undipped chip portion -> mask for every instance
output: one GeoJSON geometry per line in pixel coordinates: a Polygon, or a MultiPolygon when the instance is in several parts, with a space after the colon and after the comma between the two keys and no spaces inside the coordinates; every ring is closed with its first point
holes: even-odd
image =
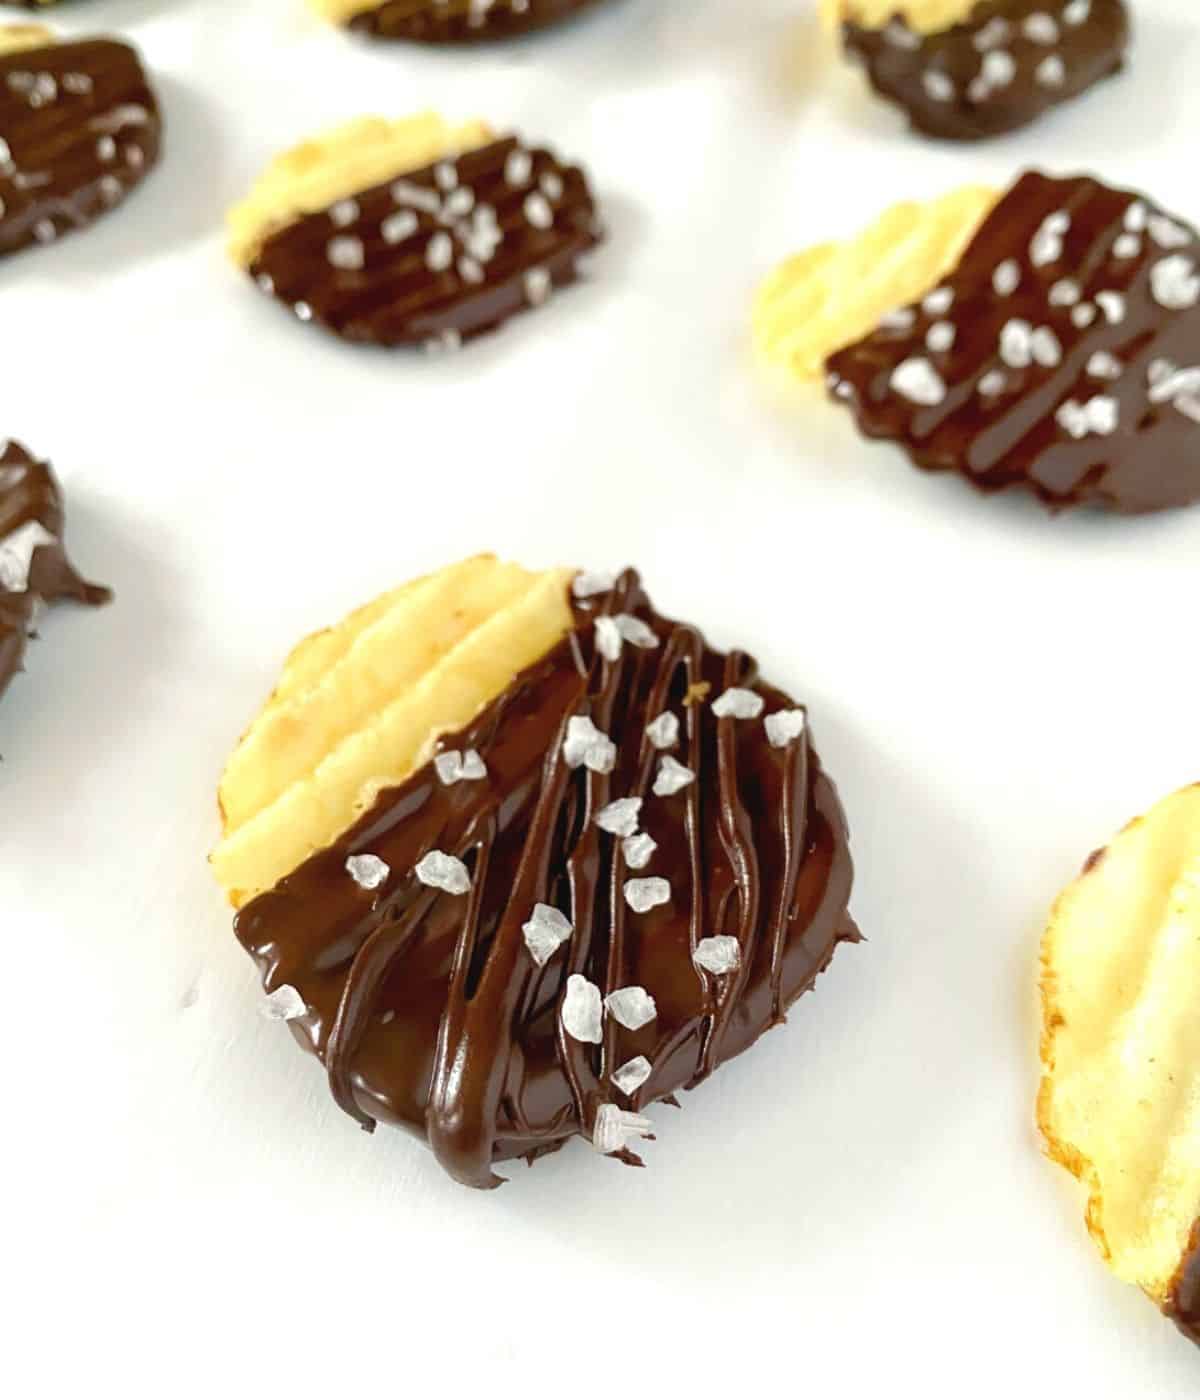
{"type": "Polygon", "coordinates": [[[0,26],[0,56],[51,46],[58,41],[52,31],[44,26],[35,24],[14,24],[0,26]]]}
{"type": "Polygon", "coordinates": [[[235,905],[265,889],[343,833],[384,788],[399,783],[429,759],[437,736],[467,724],[523,670],[553,648],[573,625],[567,596],[570,571],[531,572],[486,555],[441,570],[391,593],[299,646],[289,660],[278,688],[240,742],[223,775],[219,796],[225,834],[212,856],[213,871],[235,905]]]}
{"type": "Polygon", "coordinates": [[[1037,1114],[1051,1156],[1078,1177],[1089,1190],[1088,1227],[1116,1275],[1138,1286],[1194,1336],[1200,1339],[1200,1300],[1184,1295],[1198,1261],[1189,1258],[1200,1213],[1200,854],[1200,784],[1176,793],[1124,829],[1108,848],[1091,856],[1082,875],[1058,900],[1043,941],[1041,987],[1044,1007],[1043,1078],[1037,1114]]]}
{"type": "Polygon", "coordinates": [[[889,312],[920,299],[956,266],[970,241],[999,199],[998,192],[986,187],[967,187],[927,203],[907,202],[892,207],[858,237],[842,243],[825,243],[792,257],[769,276],[757,294],[752,317],[757,351],[770,363],[782,366],[803,380],[820,380],[828,357],[873,330],[889,312]]]}
{"type": "Polygon", "coordinates": [[[822,17],[830,28],[849,22],[868,29],[881,29],[897,17],[911,30],[924,34],[937,33],[963,21],[978,6],[978,0],[821,0],[822,17]]]}
{"type": "Polygon", "coordinates": [[[248,268],[269,236],[305,215],[318,213],[363,190],[448,157],[486,145],[493,137],[486,123],[474,120],[455,126],[436,113],[428,112],[394,121],[376,117],[358,118],[301,144],[275,158],[256,183],[248,197],[228,213],[230,256],[240,265],[248,268]]]}

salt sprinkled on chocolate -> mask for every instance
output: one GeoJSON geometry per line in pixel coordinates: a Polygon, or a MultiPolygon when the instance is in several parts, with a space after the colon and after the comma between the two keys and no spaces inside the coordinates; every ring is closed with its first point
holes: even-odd
{"type": "Polygon", "coordinates": [[[658,749],[670,749],[678,743],[680,728],[678,717],[674,713],[667,711],[658,716],[646,726],[645,733],[654,747],[658,749]]]}
{"type": "Polygon", "coordinates": [[[13,593],[23,593],[27,590],[33,555],[39,547],[57,544],[57,539],[37,520],[30,520],[0,540],[0,589],[13,593]]]}
{"type": "Polygon", "coordinates": [[[561,946],[572,936],[574,929],[569,919],[558,908],[542,903],[536,903],[530,918],[522,927],[524,941],[535,963],[540,967],[544,966],[561,946]]]}
{"type": "Polygon", "coordinates": [[[804,734],[807,724],[806,712],[800,708],[779,711],[766,717],[763,722],[768,742],[774,748],[784,748],[804,734]]]}
{"type": "Polygon", "coordinates": [[[1163,249],[1172,249],[1184,246],[1193,241],[1191,233],[1162,214],[1157,214],[1148,220],[1148,229],[1153,240],[1163,249]]]}
{"type": "Polygon", "coordinates": [[[608,833],[622,837],[629,837],[636,834],[643,798],[621,798],[610,803],[599,811],[594,818],[596,825],[608,833]]]}
{"type": "Polygon", "coordinates": [[[1035,12],[1025,19],[1022,26],[1023,31],[1027,38],[1038,44],[1049,45],[1057,43],[1060,37],[1059,26],[1052,16],[1043,12],[1035,12]]]}
{"type": "Polygon", "coordinates": [[[623,645],[622,634],[615,620],[611,616],[603,615],[595,619],[595,640],[596,648],[600,655],[613,664],[620,659],[623,645]]]}
{"type": "Polygon", "coordinates": [[[1019,262],[1011,258],[1005,260],[998,265],[993,275],[993,288],[997,295],[1004,296],[1009,296],[1019,287],[1021,278],[1019,262]]]}
{"type": "Polygon", "coordinates": [[[434,849],[426,854],[414,869],[417,879],[423,884],[452,895],[465,895],[471,888],[470,876],[465,864],[458,858],[434,849]]]}
{"type": "Polygon", "coordinates": [[[942,316],[949,312],[954,302],[954,290],[946,285],[936,289],[927,294],[922,302],[922,308],[929,316],[942,316]]]}
{"type": "Polygon", "coordinates": [[[761,715],[765,703],[762,696],[751,690],[739,687],[731,687],[723,692],[712,704],[712,711],[718,718],[755,719],[761,715]]]}
{"type": "Polygon", "coordinates": [[[1119,421],[1119,405],[1117,400],[1110,396],[1095,396],[1082,406],[1075,400],[1067,400],[1056,413],[1056,420],[1072,438],[1078,440],[1090,435],[1106,436],[1115,432],[1119,421]]]}
{"type": "Polygon", "coordinates": [[[693,955],[694,962],[706,971],[719,976],[736,970],[740,964],[741,958],[740,946],[734,937],[727,935],[704,938],[698,943],[693,955]]]}
{"type": "Polygon", "coordinates": [[[944,400],[946,393],[946,384],[929,360],[923,357],[913,357],[902,362],[891,372],[890,383],[894,391],[911,402],[921,406],[936,406],[944,400]]]}
{"type": "Polygon", "coordinates": [[[571,974],[568,978],[560,1013],[562,1026],[568,1035],[579,1042],[600,1044],[603,1038],[602,1025],[602,997],[599,987],[580,974],[571,974]]]}
{"type": "Polygon", "coordinates": [[[915,323],[916,315],[910,307],[902,307],[886,313],[879,322],[880,329],[903,332],[910,330],[915,323]]]}
{"type": "Polygon", "coordinates": [[[1104,290],[1095,294],[1094,300],[1110,324],[1119,324],[1124,320],[1126,313],[1126,300],[1123,294],[1114,290],[1104,290]]]}
{"type": "Polygon", "coordinates": [[[936,70],[926,70],[923,75],[922,80],[926,94],[933,100],[939,102],[952,102],[956,95],[955,85],[948,75],[936,70]]]}
{"type": "Polygon", "coordinates": [[[614,620],[623,640],[641,649],[655,649],[661,644],[656,633],[644,621],[630,614],[617,614],[614,620]]]}
{"type": "Polygon", "coordinates": [[[596,1150],[603,1155],[610,1155],[624,1150],[632,1138],[649,1136],[653,1128],[652,1121],[641,1115],[626,1112],[611,1104],[603,1104],[597,1109],[593,1140],[596,1150]]]}
{"type": "Polygon", "coordinates": [[[608,773],[615,767],[616,747],[608,737],[597,729],[590,718],[582,716],[573,716],[568,722],[566,735],[563,746],[563,757],[568,766],[573,769],[583,765],[595,772],[608,773]]]}
{"type": "Polygon", "coordinates": [[[575,598],[582,600],[610,592],[616,584],[616,574],[611,571],[582,571],[576,574],[572,582],[572,593],[575,598]]]}
{"type": "Polygon", "coordinates": [[[695,780],[695,773],[689,768],[680,763],[670,755],[664,755],[660,760],[658,771],[653,784],[654,795],[662,797],[671,796],[692,784],[695,780]]]}
{"type": "Polygon", "coordinates": [[[1200,279],[1193,258],[1178,254],[1163,259],[1153,266],[1150,273],[1152,295],[1159,304],[1169,310],[1184,310],[1200,305],[1200,279]]]}
{"type": "Polygon", "coordinates": [[[615,989],[605,998],[604,1005],[609,1015],[626,1029],[635,1031],[652,1022],[657,1017],[657,1008],[654,1000],[641,985],[615,989]]]}
{"type": "Polygon", "coordinates": [[[611,1081],[616,1088],[628,1097],[632,1097],[636,1092],[649,1078],[652,1072],[651,1062],[644,1056],[637,1056],[616,1069],[611,1076],[611,1081]]]}
{"type": "Polygon", "coordinates": [[[1012,28],[1009,22],[1002,17],[998,16],[988,22],[974,34],[972,42],[978,51],[983,52],[1007,43],[1012,35],[1012,28]]]}
{"type": "Polygon", "coordinates": [[[672,896],[669,882],[660,876],[626,880],[623,891],[626,902],[633,911],[640,914],[648,912],[656,907],[667,904],[672,896]]]}
{"type": "Polygon", "coordinates": [[[957,331],[954,325],[946,321],[939,321],[932,324],[927,331],[926,340],[926,348],[934,353],[945,353],[951,350],[955,343],[957,331]]]}
{"type": "Polygon", "coordinates": [[[1070,279],[1061,279],[1050,286],[1048,294],[1048,302],[1051,307],[1076,305],[1080,301],[1081,292],[1078,284],[1070,279]]]}
{"type": "Polygon", "coordinates": [[[390,866],[375,854],[365,853],[349,856],[345,863],[345,870],[362,890],[373,891],[383,885],[390,875],[390,866]]]}
{"type": "Polygon", "coordinates": [[[1086,366],[1088,375],[1096,379],[1114,380],[1119,379],[1124,368],[1121,362],[1112,354],[1106,351],[1097,351],[1089,359],[1086,366]]]}
{"type": "Polygon", "coordinates": [[[457,750],[450,750],[437,754],[433,761],[436,772],[443,785],[449,786],[463,780],[474,781],[486,778],[487,774],[486,766],[476,750],[471,749],[464,754],[457,750]]]}
{"type": "Polygon", "coordinates": [[[657,848],[657,843],[647,833],[638,833],[625,838],[622,844],[622,851],[625,863],[631,870],[642,870],[647,866],[657,848]]]}
{"type": "Polygon", "coordinates": [[[260,1013],[265,1019],[275,1021],[291,1021],[307,1014],[307,1004],[295,987],[289,984],[283,984],[264,998],[260,1005],[260,1013]]]}

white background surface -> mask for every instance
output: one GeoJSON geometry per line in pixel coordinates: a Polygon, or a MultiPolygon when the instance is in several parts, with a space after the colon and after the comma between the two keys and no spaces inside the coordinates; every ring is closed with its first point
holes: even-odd
{"type": "Polygon", "coordinates": [[[1028,133],[966,150],[924,145],[821,53],[804,0],[615,0],[586,21],[524,43],[472,53],[357,43],[310,18],[300,0],[96,0],[54,13],[65,31],[126,31],[158,74],[168,125],[168,159],[124,210],[79,238],[5,262],[0,278],[5,358],[2,430],[54,459],[67,488],[71,547],[82,569],[117,588],[118,604],[99,615],[57,611],[0,709],[0,916],[7,1057],[2,1201],[5,1304],[0,1385],[10,1396],[222,1394],[422,1395],[474,1381],[492,1393],[709,1393],[735,1365],[788,1394],[978,1396],[1194,1397],[1200,1358],[1135,1292],[1110,1279],[1086,1237],[1074,1184],[1041,1159],[1031,1119],[1036,1077],[1035,955],[1046,906],[1086,855],[1129,817],[1200,772],[1196,718],[1195,572],[1200,510],[1136,521],[1046,514],[1025,499],[988,501],[858,439],[848,417],[815,397],[782,404],[750,371],[744,339],[751,288],[775,260],[805,243],[858,227],[885,203],[1036,165],[1139,185],[1195,221],[1200,39],[1190,0],[1143,0],[1130,74],[1028,133]],[[660,607],[758,652],[769,675],[804,699],[850,814],[859,876],[853,907],[870,943],[846,950],[789,1023],[658,1122],[646,1172],[630,1172],[577,1144],[490,1195],[465,1192],[403,1134],[364,1135],[331,1105],[318,1066],[257,1014],[256,981],[206,869],[219,767],[294,639],[403,578],[484,547],[533,563],[639,564],[660,607]],[[219,218],[275,150],[346,116],[430,106],[511,126],[589,164],[612,230],[589,284],[457,358],[430,360],[346,348],[289,319],[223,262],[219,218]]]}

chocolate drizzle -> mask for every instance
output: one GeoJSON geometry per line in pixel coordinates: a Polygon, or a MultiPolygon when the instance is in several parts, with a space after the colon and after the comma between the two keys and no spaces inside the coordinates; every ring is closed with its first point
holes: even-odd
{"type": "Polygon", "coordinates": [[[351,27],[373,37],[435,44],[472,43],[507,38],[560,22],[596,4],[598,0],[385,0],[376,7],[354,16],[349,22],[351,27]]]}
{"type": "Polygon", "coordinates": [[[583,171],[560,164],[546,149],[527,149],[510,137],[365,190],[323,212],[302,217],[267,239],[249,269],[263,289],[285,303],[301,320],[312,320],[346,339],[383,345],[418,344],[449,348],[492,329],[523,310],[542,304],[555,288],[576,280],[578,259],[601,238],[594,205],[583,171]]]}
{"type": "Polygon", "coordinates": [[[108,602],[112,595],[107,589],[86,583],[69,563],[63,541],[64,516],[60,489],[47,463],[37,461],[19,444],[9,441],[0,452],[0,694],[20,669],[38,605],[68,599],[94,606],[108,602]],[[8,553],[22,535],[33,528],[41,542],[13,551],[28,563],[28,570],[8,553]]]}
{"type": "Polygon", "coordinates": [[[1134,193],[1113,190],[1089,178],[1057,179],[1027,172],[984,222],[951,277],[920,304],[891,314],[872,334],[828,359],[832,395],[848,404],[866,436],[900,441],[916,464],[928,470],[954,470],[986,492],[1022,483],[1054,507],[1092,501],[1129,514],[1179,506],[1200,498],[1200,237],[1134,193]]]}
{"type": "Polygon", "coordinates": [[[972,140],[998,135],[1031,123],[1052,107],[1077,96],[1121,68],[1131,35],[1125,0],[984,0],[959,24],[932,34],[919,34],[898,16],[882,29],[869,29],[848,21],[842,28],[846,51],[863,62],[873,88],[906,111],[915,129],[941,139],[972,140]]]}
{"type": "Polygon", "coordinates": [[[387,793],[353,829],[240,912],[236,935],[258,963],[268,990],[291,983],[309,1008],[292,1029],[324,1061],[336,1102],[368,1129],[383,1118],[424,1134],[447,1172],[468,1186],[495,1186],[492,1162],[551,1151],[578,1133],[592,1138],[602,1104],[639,1107],[696,1085],[777,1022],[829,961],[839,942],[858,938],[847,912],[852,870],[841,807],[805,733],[781,749],[769,745],[761,720],[717,719],[708,703],[685,703],[706,682],[713,698],[731,686],[754,687],[771,715],[792,702],[759,679],[751,657],[713,652],[695,629],[657,616],[631,571],[603,601],[576,604],[578,628],[443,748],[478,749],[487,767],[486,780],[442,786],[430,764],[387,793]],[[598,1047],[571,1038],[559,1013],[571,973],[588,977],[604,992],[641,985],[658,1003],[654,1021],[632,1032],[608,1017],[598,1047]],[[596,826],[596,814],[618,797],[642,797],[641,827],[658,845],[646,869],[628,870],[620,840],[596,826]],[[677,755],[697,778],[672,796],[651,795],[660,754],[644,731],[666,709],[682,720],[677,755]],[[618,747],[612,773],[570,768],[562,755],[568,720],[586,714],[618,747]],[[596,653],[592,624],[597,613],[637,615],[659,639],[654,650],[626,644],[615,663],[596,653]],[[525,945],[521,928],[538,902],[557,907],[573,925],[572,937],[540,968],[525,945]],[[450,897],[415,880],[413,866],[432,849],[463,859],[473,877],[470,894],[450,897]],[[702,938],[734,935],[742,953],[737,970],[714,976],[692,960],[702,938]],[[631,877],[662,876],[670,882],[669,902],[639,914],[625,902],[623,885],[631,877]],[[348,855],[375,854],[391,868],[388,880],[374,892],[361,889],[345,871],[348,855]],[[612,1084],[612,1072],[638,1054],[652,1062],[649,1079],[628,1099],[612,1084]]]}
{"type": "Polygon", "coordinates": [[[82,228],[121,202],[158,159],[162,127],[157,105],[134,49],[115,40],[97,39],[16,52],[0,58],[0,254],[15,252],[30,245],[51,243],[64,233],[82,228]]]}

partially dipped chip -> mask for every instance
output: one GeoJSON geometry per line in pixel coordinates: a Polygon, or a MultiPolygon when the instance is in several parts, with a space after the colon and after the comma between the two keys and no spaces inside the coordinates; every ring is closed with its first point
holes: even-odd
{"type": "Polygon", "coordinates": [[[29,637],[39,606],[69,600],[93,606],[108,602],[112,596],[107,589],[85,582],[70,564],[64,542],[64,508],[61,490],[49,464],[34,458],[19,442],[0,440],[0,695],[22,667],[29,637]]]}
{"type": "Polygon", "coordinates": [[[330,20],[377,38],[436,44],[474,43],[511,37],[555,24],[597,4],[599,0],[310,0],[317,12],[330,20]]]}
{"type": "Polygon", "coordinates": [[[1195,1341],[1200,1342],[1200,1016],[1200,784],[1178,792],[1126,827],[1107,847],[1090,857],[1080,878],[1058,899],[1042,943],[1043,1073],[1037,1116],[1051,1156],[1081,1180],[1088,1190],[1087,1226],[1114,1273],[1141,1289],[1195,1341]]]}
{"type": "Polygon", "coordinates": [[[493,329],[521,311],[542,305],[556,289],[577,279],[579,261],[601,238],[595,206],[583,171],[561,163],[547,149],[527,147],[515,137],[496,138],[482,122],[453,126],[434,114],[402,120],[359,119],[296,148],[274,161],[246,200],[230,213],[230,253],[266,293],[285,304],[300,321],[311,321],[344,338],[363,343],[451,348],[493,329]]]}
{"type": "MultiPolygon", "coordinates": [[[[997,201],[970,196],[915,211],[917,229],[939,227],[933,249],[962,248],[950,267],[907,260],[903,241],[872,261],[873,239],[840,261],[866,269],[862,289],[818,268],[810,277],[802,259],[767,283],[756,307],[756,328],[764,355],[809,378],[823,354],[830,392],[849,407],[866,436],[898,441],[922,469],[956,471],[984,492],[1022,485],[1053,507],[1088,503],[1136,514],[1200,500],[1200,241],[1194,229],[1135,193],[1113,189],[1089,177],[1055,178],[1030,171],[997,201]],[[890,300],[871,331],[860,334],[863,308],[874,316],[890,300]]],[[[906,238],[923,249],[920,233],[906,238]]],[[[836,270],[840,258],[822,254],[836,270]]]]}
{"type": "Polygon", "coordinates": [[[213,862],[236,896],[268,883],[237,915],[237,936],[261,968],[270,1012],[322,1059],[335,1101],[366,1128],[390,1120],[422,1134],[452,1177],[475,1188],[498,1184],[494,1163],[551,1152],[576,1136],[634,1165],[631,1143],[653,1131],[645,1106],[698,1083],[776,1024],[855,930],[846,908],[852,875],[841,807],[816,754],[801,706],[760,678],[752,657],[709,649],[698,630],[656,614],[633,571],[617,576],[534,574],[489,558],[450,567],[386,596],[296,652],[274,697],[240,746],[222,784],[222,808],[239,815],[213,862]],[[299,827],[301,846],[285,859],[280,841],[299,827]],[[344,804],[357,784],[370,798],[344,804]]]}
{"type": "Polygon", "coordinates": [[[0,27],[0,255],[54,242],[62,235],[83,228],[121,203],[156,163],[160,150],[162,126],[158,105],[134,48],[110,38],[57,43],[52,33],[37,26],[0,27]]]}
{"type": "Polygon", "coordinates": [[[1052,108],[1084,92],[1121,68],[1130,39],[1129,15],[1124,0],[822,0],[826,21],[839,32],[847,55],[863,64],[874,90],[901,107],[917,130],[942,139],[972,140],[1004,133],[1031,123],[1052,108]]]}

